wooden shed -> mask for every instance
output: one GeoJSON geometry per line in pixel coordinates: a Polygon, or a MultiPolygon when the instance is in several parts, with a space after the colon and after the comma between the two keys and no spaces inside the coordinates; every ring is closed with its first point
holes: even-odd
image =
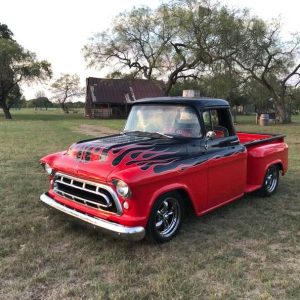
{"type": "Polygon", "coordinates": [[[86,93],[85,116],[91,118],[126,118],[131,104],[136,100],[143,98],[164,96],[165,95],[163,82],[161,81],[138,79],[106,79],[90,77],[86,79],[86,93]]]}

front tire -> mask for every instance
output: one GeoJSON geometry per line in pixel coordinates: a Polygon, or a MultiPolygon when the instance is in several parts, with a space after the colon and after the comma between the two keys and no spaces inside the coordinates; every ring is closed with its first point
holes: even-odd
{"type": "Polygon", "coordinates": [[[165,194],[158,198],[153,206],[147,226],[147,232],[148,238],[158,243],[161,243],[169,241],[177,234],[180,228],[182,222],[183,214],[183,207],[182,200],[179,194],[175,192],[170,192],[165,194]]]}
{"type": "Polygon", "coordinates": [[[265,175],[262,188],[260,190],[260,194],[265,197],[268,197],[275,193],[277,189],[279,181],[279,169],[277,165],[271,165],[267,170],[265,175]]]}

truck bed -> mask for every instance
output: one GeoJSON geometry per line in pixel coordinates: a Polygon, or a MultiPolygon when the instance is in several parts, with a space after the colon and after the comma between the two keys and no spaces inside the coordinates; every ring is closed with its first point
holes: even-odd
{"type": "Polygon", "coordinates": [[[283,142],[285,137],[284,135],[276,134],[257,133],[241,132],[237,132],[237,135],[240,141],[244,146],[248,147],[260,144],[268,143],[269,142],[283,142]]]}

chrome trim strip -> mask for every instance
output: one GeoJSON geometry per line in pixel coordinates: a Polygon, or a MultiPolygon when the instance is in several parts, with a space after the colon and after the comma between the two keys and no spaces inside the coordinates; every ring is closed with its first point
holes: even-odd
{"type": "MultiPolygon", "coordinates": [[[[88,184],[98,187],[97,188],[96,190],[98,191],[98,188],[101,188],[107,191],[112,197],[116,206],[117,211],[116,214],[118,215],[122,215],[123,211],[121,204],[118,197],[116,193],[110,186],[95,182],[87,180],[69,175],[63,173],[57,172],[55,175],[64,177],[70,179],[73,183],[73,180],[83,183],[83,185],[88,184]]],[[[84,191],[91,192],[93,193],[94,192],[88,189],[84,189],[84,191]]],[[[80,187],[75,186],[77,185],[72,185],[72,187],[80,189],[80,187]]],[[[64,182],[63,184],[69,185],[68,184],[64,182]]],[[[61,181],[58,182],[61,183],[61,181]]]]}
{"type": "Polygon", "coordinates": [[[145,231],[144,227],[140,226],[134,227],[130,227],[124,226],[119,224],[104,220],[84,214],[80,212],[67,207],[57,202],[45,193],[40,196],[40,200],[44,203],[70,216],[74,217],[99,228],[103,230],[111,233],[123,238],[131,240],[139,240],[143,239],[145,235],[145,231]]]}

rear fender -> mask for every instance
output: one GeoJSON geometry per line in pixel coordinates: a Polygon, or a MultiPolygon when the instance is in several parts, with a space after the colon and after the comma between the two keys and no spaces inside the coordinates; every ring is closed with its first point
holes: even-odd
{"type": "Polygon", "coordinates": [[[264,145],[257,147],[248,150],[248,164],[247,179],[247,183],[253,185],[263,185],[263,180],[267,170],[270,166],[275,164],[279,165],[283,175],[287,172],[288,166],[288,146],[284,143],[278,143],[271,145],[264,145]]]}

